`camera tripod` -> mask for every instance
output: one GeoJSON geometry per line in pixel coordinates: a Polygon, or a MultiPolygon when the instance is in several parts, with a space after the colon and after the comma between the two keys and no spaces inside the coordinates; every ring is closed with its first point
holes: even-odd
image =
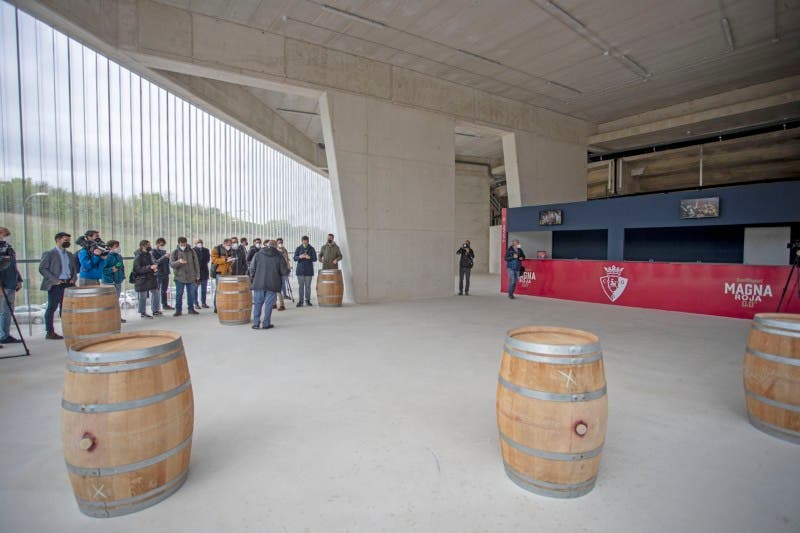
{"type": "Polygon", "coordinates": [[[25,356],[29,356],[31,355],[28,347],[23,335],[12,306],[8,297],[6,289],[2,288],[3,297],[4,297],[7,308],[10,313],[25,351],[25,353],[21,354],[5,356],[0,356],[0,359],[5,359],[25,356]]]}
{"type": "MultiPolygon", "coordinates": [[[[798,270],[798,278],[800,278],[800,251],[795,257],[788,275],[786,281],[785,285],[783,289],[782,294],[777,307],[776,312],[780,312],[780,310],[790,284],[793,274],[798,270]]],[[[800,297],[800,279],[798,279],[798,297],[800,297]]]]}

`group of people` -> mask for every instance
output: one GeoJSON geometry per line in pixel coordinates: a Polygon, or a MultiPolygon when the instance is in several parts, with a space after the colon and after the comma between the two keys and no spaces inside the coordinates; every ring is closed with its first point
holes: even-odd
{"type": "MultiPolygon", "coordinates": [[[[314,275],[314,263],[320,261],[325,269],[337,268],[343,257],[331,233],[318,254],[305,235],[291,257],[281,238],[270,240],[255,239],[249,249],[246,238],[231,237],[209,250],[201,239],[196,239],[192,247],[186,237],[178,237],[175,249],[169,252],[165,238],[156,238],[155,249],[149,240],[142,240],[135,252],[131,271],[127,277],[119,242],[115,240],[103,241],[98,230],[89,230],[75,242],[81,246],[76,255],[71,252],[72,236],[64,231],[55,235],[55,246],[42,254],[38,269],[43,278],[40,290],[47,292],[47,306],[44,319],[47,339],[64,339],[54,328],[54,317],[63,300],[65,289],[74,286],[113,285],[119,297],[126,278],[133,285],[138,297],[138,312],[143,320],[163,315],[162,310],[174,310],[174,317],[183,315],[184,294],[186,294],[186,314],[197,315],[202,308],[209,309],[207,299],[209,280],[225,276],[250,276],[254,302],[253,329],[271,329],[271,310],[285,311],[290,288],[289,274],[295,267],[299,288],[297,307],[311,306],[311,281],[314,275]],[[175,307],[170,306],[167,300],[171,277],[175,283],[175,307]],[[148,298],[150,302],[150,313],[146,312],[148,298]]],[[[15,253],[10,244],[10,229],[0,227],[0,284],[3,289],[4,299],[0,308],[0,342],[12,343],[20,341],[9,334],[15,293],[22,287],[22,277],[17,267],[15,253]]]]}

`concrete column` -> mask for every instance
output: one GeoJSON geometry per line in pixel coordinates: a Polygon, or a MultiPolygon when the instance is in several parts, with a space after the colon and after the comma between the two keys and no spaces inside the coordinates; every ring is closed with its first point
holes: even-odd
{"type": "Polygon", "coordinates": [[[583,201],[587,200],[587,185],[586,176],[587,154],[585,142],[568,142],[522,131],[517,131],[503,135],[502,139],[508,191],[509,207],[515,207],[567,202],[583,201]]]}
{"type": "Polygon", "coordinates": [[[367,97],[327,91],[320,99],[320,109],[340,245],[344,254],[343,269],[347,296],[359,303],[452,295],[455,265],[453,244],[455,209],[453,120],[441,115],[397,105],[367,97]]]}
{"type": "Polygon", "coordinates": [[[455,168],[455,248],[459,247],[466,240],[470,240],[476,255],[474,263],[473,272],[480,273],[487,273],[489,268],[489,225],[491,216],[489,199],[490,191],[489,185],[490,179],[488,166],[482,165],[456,163],[455,168]]]}

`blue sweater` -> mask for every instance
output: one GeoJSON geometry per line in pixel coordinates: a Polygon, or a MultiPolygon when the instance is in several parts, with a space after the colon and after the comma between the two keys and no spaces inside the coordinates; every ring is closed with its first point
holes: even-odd
{"type": "Polygon", "coordinates": [[[78,253],[77,257],[80,264],[80,278],[101,280],[103,275],[103,270],[104,259],[92,253],[85,249],[81,249],[78,253]]]}
{"type": "Polygon", "coordinates": [[[294,260],[296,263],[296,276],[314,276],[314,264],[317,260],[316,250],[310,244],[306,249],[302,245],[297,247],[294,256],[294,260]],[[310,256],[310,259],[301,259],[299,256],[304,253],[310,256]]]}

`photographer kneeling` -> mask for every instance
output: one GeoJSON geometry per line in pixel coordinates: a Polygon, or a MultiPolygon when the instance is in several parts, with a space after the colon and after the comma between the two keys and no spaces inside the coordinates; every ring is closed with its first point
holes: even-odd
{"type": "Polygon", "coordinates": [[[87,230],[84,235],[78,239],[77,243],[82,248],[77,255],[80,266],[79,276],[77,286],[81,287],[99,285],[103,275],[104,258],[108,253],[105,243],[101,240],[99,231],[95,230],[87,230]]]}

